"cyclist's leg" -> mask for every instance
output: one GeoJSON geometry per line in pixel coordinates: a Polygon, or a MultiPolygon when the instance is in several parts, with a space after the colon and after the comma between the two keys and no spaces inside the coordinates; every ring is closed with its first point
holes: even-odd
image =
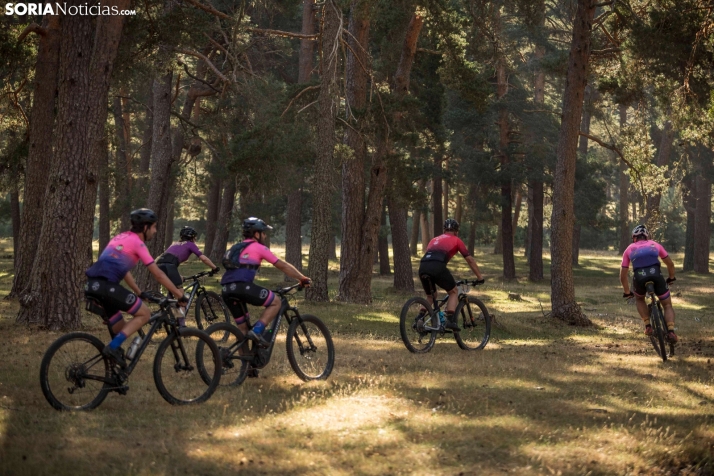
{"type": "MultiPolygon", "coordinates": [[[[426,295],[426,299],[432,308],[434,307],[434,296],[438,296],[438,292],[432,277],[427,273],[422,273],[420,268],[419,276],[423,288],[426,295]]],[[[424,308],[423,310],[425,313],[426,311],[424,308]]]]}
{"type": "Polygon", "coordinates": [[[249,318],[249,313],[246,305],[236,294],[229,292],[230,285],[224,285],[223,287],[222,298],[231,313],[232,316],[236,325],[243,334],[247,333],[249,329],[248,328],[247,322],[249,318]]]}
{"type": "Polygon", "coordinates": [[[635,295],[635,301],[638,313],[645,324],[645,335],[651,335],[652,331],[650,323],[650,311],[647,303],[645,299],[646,289],[645,285],[647,281],[652,280],[647,276],[635,270],[633,281],[632,291],[635,295]]]}

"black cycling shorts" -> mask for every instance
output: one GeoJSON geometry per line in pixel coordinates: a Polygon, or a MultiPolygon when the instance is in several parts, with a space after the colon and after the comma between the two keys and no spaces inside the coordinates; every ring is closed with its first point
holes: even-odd
{"type": "Polygon", "coordinates": [[[134,315],[140,308],[142,304],[142,300],[135,294],[116,283],[111,282],[107,280],[95,278],[89,278],[85,286],[85,295],[96,299],[104,307],[107,317],[110,321],[114,321],[118,314],[122,311],[134,315]]]}
{"type": "Polygon", "coordinates": [[[429,295],[436,293],[436,285],[442,288],[447,292],[453,289],[456,285],[455,279],[447,268],[446,263],[438,261],[421,261],[418,273],[424,290],[429,295]]]}
{"type": "Polygon", "coordinates": [[[670,292],[665,277],[661,274],[661,270],[659,266],[652,266],[652,267],[636,269],[634,271],[633,286],[635,295],[644,296],[646,293],[646,283],[651,281],[654,285],[654,290],[659,299],[666,299],[670,297],[670,292]]]}
{"type": "Polygon", "coordinates": [[[236,320],[246,315],[248,312],[246,304],[267,307],[271,304],[275,298],[275,294],[270,290],[251,282],[235,282],[222,284],[222,297],[227,306],[236,320]]]}
{"type": "Polygon", "coordinates": [[[167,275],[167,276],[174,285],[178,287],[182,287],[183,279],[180,274],[177,266],[173,264],[169,263],[161,263],[157,264],[158,268],[167,275]]]}

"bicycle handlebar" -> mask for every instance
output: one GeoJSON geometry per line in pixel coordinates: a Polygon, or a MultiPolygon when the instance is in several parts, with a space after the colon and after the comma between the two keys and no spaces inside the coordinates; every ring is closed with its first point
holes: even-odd
{"type": "Polygon", "coordinates": [[[165,308],[171,305],[178,304],[178,300],[169,298],[164,296],[160,293],[151,291],[146,291],[141,293],[140,298],[143,300],[149,301],[158,304],[161,308],[165,308]]]}
{"type": "Polygon", "coordinates": [[[207,276],[213,276],[215,273],[211,270],[212,271],[207,271],[201,272],[192,276],[185,277],[183,278],[183,282],[189,281],[193,281],[197,280],[202,277],[207,276]]]}
{"type": "Polygon", "coordinates": [[[300,291],[304,290],[304,287],[300,284],[302,283],[297,283],[297,284],[284,288],[282,288],[274,289],[273,292],[281,296],[287,294],[291,291],[295,289],[298,291],[300,291]]]}
{"type": "Polygon", "coordinates": [[[471,286],[483,285],[485,283],[485,279],[481,279],[483,280],[461,280],[456,282],[456,286],[459,286],[465,284],[471,286]]]}

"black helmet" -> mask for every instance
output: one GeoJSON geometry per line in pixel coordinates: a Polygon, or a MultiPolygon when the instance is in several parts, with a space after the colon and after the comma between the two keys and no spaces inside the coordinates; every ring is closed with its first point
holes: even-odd
{"type": "Polygon", "coordinates": [[[447,218],[449,219],[446,219],[443,226],[443,230],[445,231],[449,231],[458,232],[460,226],[457,220],[451,218],[447,218]]]}
{"type": "Polygon", "coordinates": [[[645,225],[637,225],[632,231],[632,237],[633,241],[637,238],[635,237],[643,236],[646,238],[645,239],[649,240],[650,236],[648,231],[645,225]]]}
{"type": "Polygon", "coordinates": [[[136,226],[151,225],[157,222],[158,218],[156,214],[151,210],[146,208],[141,208],[135,210],[130,213],[130,219],[132,226],[136,226]]]}
{"type": "Polygon", "coordinates": [[[197,236],[197,233],[195,229],[189,226],[184,226],[180,231],[179,236],[181,241],[189,241],[193,239],[197,236]]]}
{"type": "Polygon", "coordinates": [[[268,225],[261,219],[255,217],[251,217],[244,220],[242,227],[243,232],[243,236],[248,238],[252,238],[255,232],[263,232],[268,231],[274,228],[268,225]]]}

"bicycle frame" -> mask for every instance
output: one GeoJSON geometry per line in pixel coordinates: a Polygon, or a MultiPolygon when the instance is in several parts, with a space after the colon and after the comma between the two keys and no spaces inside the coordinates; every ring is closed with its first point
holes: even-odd
{"type": "MultiPolygon", "coordinates": [[[[441,310],[442,306],[445,306],[449,298],[448,292],[445,297],[441,299],[437,299],[437,291],[431,294],[434,305],[431,316],[437,316],[441,310]]],[[[428,331],[444,331],[441,320],[437,318],[438,326],[434,327],[432,326],[424,325],[424,329],[428,331]]],[[[458,297],[459,301],[460,301],[466,298],[466,294],[459,293],[458,297]]]]}

